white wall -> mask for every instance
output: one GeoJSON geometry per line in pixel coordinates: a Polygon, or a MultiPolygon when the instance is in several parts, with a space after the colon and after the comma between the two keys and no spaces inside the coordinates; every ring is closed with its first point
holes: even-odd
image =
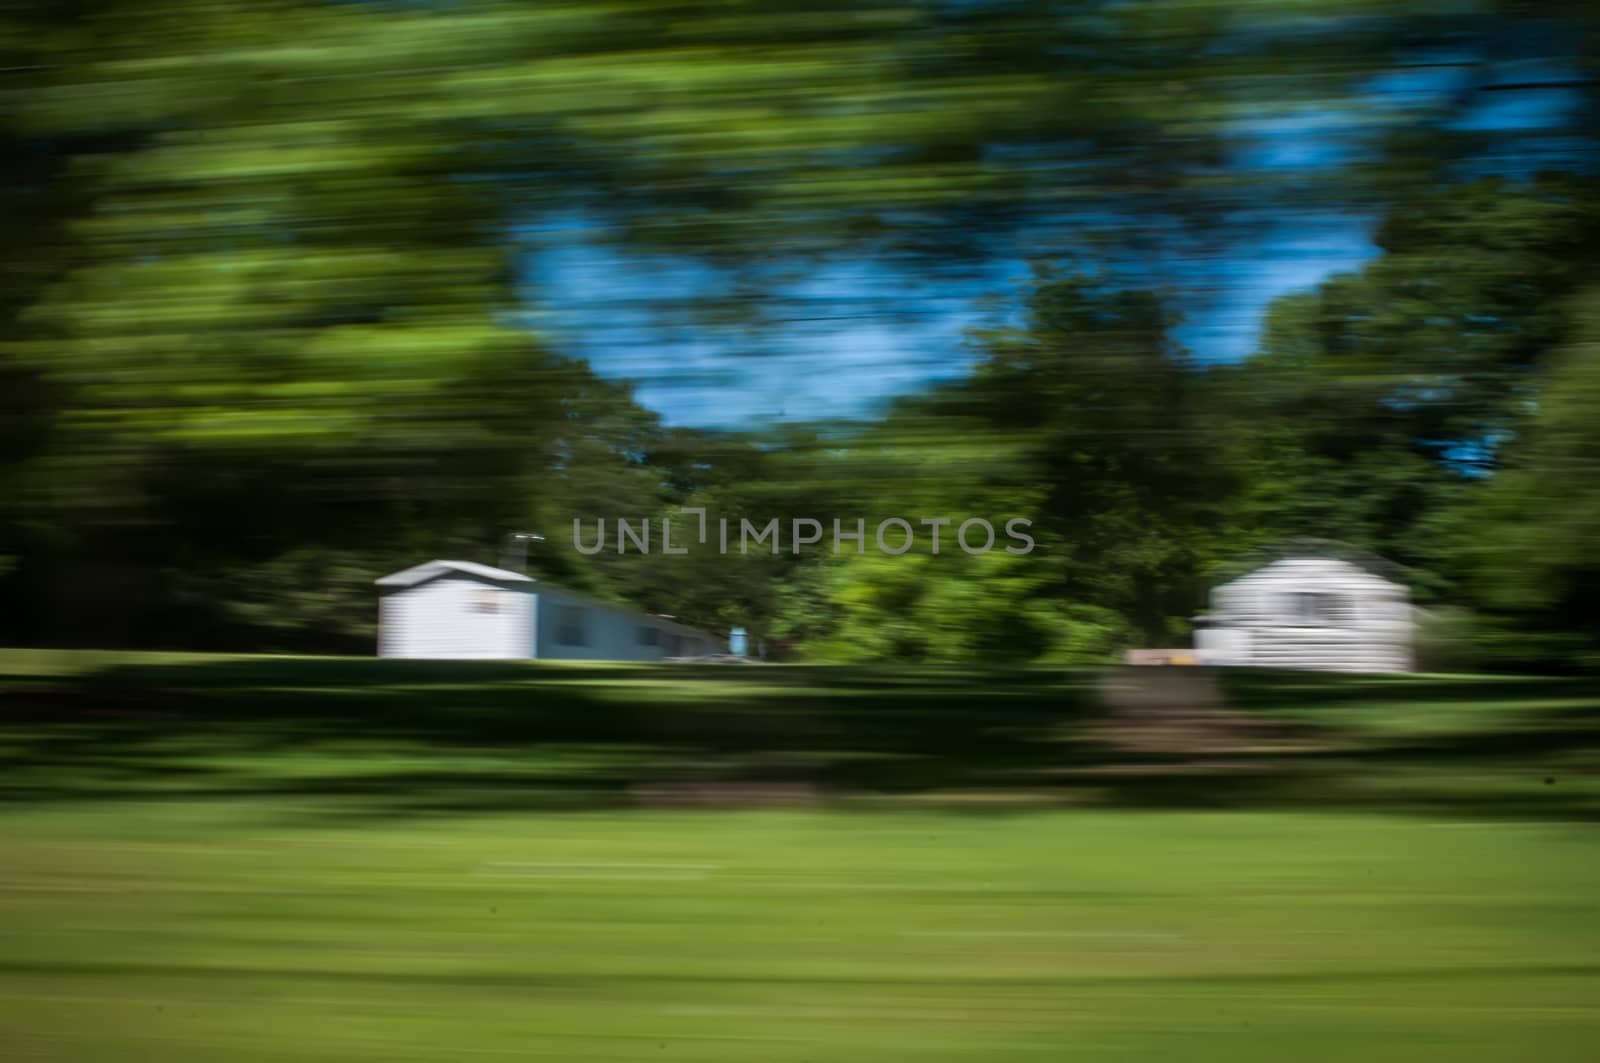
{"type": "Polygon", "coordinates": [[[510,588],[465,576],[444,576],[382,596],[379,606],[379,656],[450,659],[493,659],[532,657],[533,635],[529,628],[533,618],[534,597],[527,588],[510,588]]]}
{"type": "Polygon", "coordinates": [[[1209,624],[1196,633],[1196,646],[1207,663],[1365,672],[1402,672],[1412,670],[1413,619],[1406,589],[1347,562],[1330,559],[1295,559],[1276,562],[1212,591],[1209,624]],[[1305,594],[1317,596],[1309,617],[1304,610],[1305,594]]]}

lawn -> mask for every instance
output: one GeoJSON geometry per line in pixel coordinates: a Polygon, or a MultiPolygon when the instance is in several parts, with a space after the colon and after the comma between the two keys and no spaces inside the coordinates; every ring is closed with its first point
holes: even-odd
{"type": "Polygon", "coordinates": [[[1585,825],[1294,814],[1101,811],[1010,814],[775,811],[530,814],[331,825],[282,799],[212,803],[190,801],[25,811],[0,825],[7,858],[0,894],[0,1022],[10,1060],[452,1060],[480,1058],[747,1060],[1589,1060],[1600,1032],[1596,829],[1585,825]]]}
{"type": "Polygon", "coordinates": [[[846,1060],[1589,1060],[1600,1037],[1600,826],[1594,821],[1585,688],[1563,680],[1228,678],[1229,700],[1244,717],[1294,720],[1283,750],[1256,741],[1197,765],[1181,751],[1130,754],[1092,739],[1094,677],[1087,674],[439,665],[341,660],[0,654],[0,942],[0,1058],[55,1060],[846,1060]],[[685,809],[650,795],[678,779],[731,782],[713,808],[685,809]]]}

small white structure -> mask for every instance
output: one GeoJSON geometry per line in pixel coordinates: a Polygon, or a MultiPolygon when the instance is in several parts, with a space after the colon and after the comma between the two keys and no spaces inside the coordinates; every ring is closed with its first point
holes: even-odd
{"type": "Polygon", "coordinates": [[[612,604],[511,571],[466,561],[433,560],[376,580],[380,589],[378,654],[382,657],[453,659],[539,659],[649,661],[715,652],[719,644],[712,635],[660,617],[612,604]]]}
{"type": "Polygon", "coordinates": [[[1211,612],[1196,618],[1195,642],[1199,663],[1360,672],[1408,672],[1413,670],[1414,613],[1406,587],[1382,578],[1356,564],[1332,557],[1277,560],[1211,591],[1211,612]]]}

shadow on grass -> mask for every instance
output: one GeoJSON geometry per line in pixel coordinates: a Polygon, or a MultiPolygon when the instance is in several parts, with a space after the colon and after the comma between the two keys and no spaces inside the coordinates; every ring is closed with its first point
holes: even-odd
{"type": "Polygon", "coordinates": [[[1574,707],[1591,693],[1579,680],[1386,678],[1233,672],[1222,679],[1229,701],[1251,717],[1318,707],[1438,706],[1440,711],[1491,701],[1551,702],[1495,729],[1420,736],[1345,735],[1330,723],[1323,746],[1246,748],[1201,757],[1181,744],[1132,752],[1106,743],[1096,694],[1103,676],[1091,671],[775,666],[660,666],[227,657],[137,660],[63,677],[0,676],[0,800],[12,802],[272,798],[327,816],[382,816],[673,805],[711,806],[830,800],[840,795],[1011,794],[1055,804],[1228,808],[1322,805],[1459,811],[1474,815],[1598,816],[1600,803],[1594,787],[1526,783],[1551,776],[1547,761],[1597,746],[1596,711],[1574,707]],[[1461,787],[1463,772],[1483,785],[1461,787]]]}
{"type": "Polygon", "coordinates": [[[1306,709],[1347,704],[1381,704],[1389,702],[1467,706],[1526,701],[1533,702],[1573,698],[1592,699],[1600,708],[1600,690],[1592,677],[1491,675],[1377,675],[1300,672],[1250,668],[1218,669],[1229,702],[1242,710],[1271,710],[1290,705],[1306,709]]]}

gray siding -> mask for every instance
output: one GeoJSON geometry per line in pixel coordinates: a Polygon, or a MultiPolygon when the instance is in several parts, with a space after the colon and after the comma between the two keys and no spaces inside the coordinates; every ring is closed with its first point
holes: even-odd
{"type": "Polygon", "coordinates": [[[713,636],[666,620],[559,589],[540,587],[537,597],[537,656],[542,659],[585,660],[653,661],[669,657],[715,652],[719,647],[713,636]],[[642,639],[643,631],[655,633],[642,639]]]}

